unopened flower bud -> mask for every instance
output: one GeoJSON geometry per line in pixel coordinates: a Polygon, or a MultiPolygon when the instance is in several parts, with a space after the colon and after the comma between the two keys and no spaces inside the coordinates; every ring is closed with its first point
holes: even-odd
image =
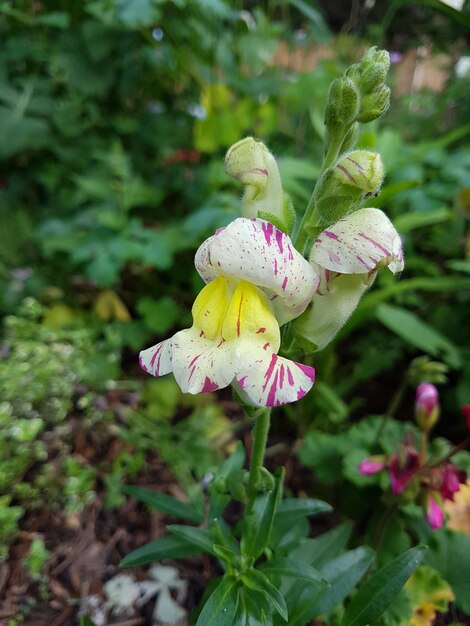
{"type": "Polygon", "coordinates": [[[367,193],[374,193],[381,187],[384,176],[384,166],[380,154],[365,150],[356,150],[343,157],[335,166],[337,179],[343,182],[344,184],[353,186],[367,193]]]}
{"type": "Polygon", "coordinates": [[[379,50],[375,47],[371,47],[365,54],[360,63],[360,87],[361,93],[365,94],[370,93],[377,89],[384,82],[390,67],[390,58],[389,53],[385,50],[379,50]]]}
{"type": "Polygon", "coordinates": [[[359,473],[363,475],[372,475],[384,469],[385,467],[385,461],[384,457],[380,456],[374,456],[365,459],[361,461],[358,467],[359,473]]]}
{"type": "Polygon", "coordinates": [[[427,521],[432,530],[437,530],[443,525],[444,521],[444,514],[443,510],[440,505],[440,497],[438,493],[433,491],[426,495],[424,504],[426,516],[427,521]]]}
{"type": "Polygon", "coordinates": [[[357,150],[343,156],[336,164],[326,170],[315,189],[315,201],[317,214],[321,219],[320,225],[326,227],[344,217],[348,214],[359,208],[367,196],[379,190],[384,178],[384,168],[380,154],[365,150],[357,150]]]}
{"type": "Polygon", "coordinates": [[[333,81],[330,87],[327,105],[325,115],[325,122],[328,134],[333,135],[341,134],[346,129],[355,122],[359,112],[360,102],[359,92],[352,80],[345,75],[333,81]]]}
{"type": "Polygon", "coordinates": [[[369,94],[364,95],[361,99],[361,104],[360,111],[357,117],[357,121],[364,123],[369,122],[379,117],[386,112],[389,107],[390,101],[390,90],[388,86],[383,83],[378,89],[369,94]]]}
{"type": "Polygon", "coordinates": [[[442,362],[430,360],[428,356],[424,355],[414,359],[410,364],[407,374],[407,378],[412,386],[416,386],[425,381],[435,384],[442,384],[446,383],[447,379],[446,375],[448,370],[448,366],[442,362]]]}
{"type": "Polygon", "coordinates": [[[251,137],[247,137],[233,145],[228,151],[225,158],[225,170],[228,175],[241,182],[245,187],[242,202],[242,216],[250,218],[258,217],[269,221],[285,232],[291,232],[295,221],[295,213],[291,203],[283,191],[281,179],[277,164],[273,156],[262,142],[251,137]]]}
{"type": "Polygon", "coordinates": [[[439,405],[439,396],[437,388],[433,385],[429,383],[422,383],[417,388],[416,393],[415,414],[417,423],[421,430],[427,432],[432,428],[438,419],[440,410],[439,405]]]}

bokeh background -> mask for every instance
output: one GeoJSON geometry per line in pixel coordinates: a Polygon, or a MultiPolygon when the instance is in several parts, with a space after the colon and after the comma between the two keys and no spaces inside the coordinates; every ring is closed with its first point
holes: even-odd
{"type": "MultiPolygon", "coordinates": [[[[322,495],[336,507],[338,517],[370,515],[363,497],[364,484],[356,473],[357,461],[367,453],[367,435],[385,412],[397,418],[396,441],[402,434],[401,423],[413,418],[413,375],[431,359],[448,368],[441,382],[442,419],[434,434],[458,443],[466,430],[458,407],[470,401],[470,149],[470,2],[341,1],[275,0],[260,2],[216,0],[6,0],[0,1],[0,608],[0,624],[72,624],[95,603],[114,624],[105,584],[119,573],[119,560],[132,549],[163,533],[164,518],[123,495],[122,483],[142,484],[179,497],[200,498],[200,484],[239,437],[248,442],[250,426],[227,391],[198,397],[183,396],[172,379],[150,380],[136,366],[137,351],[191,323],[190,307],[202,283],[193,267],[193,254],[204,238],[239,215],[241,189],[223,173],[223,156],[229,145],[250,134],[263,140],[278,159],[284,185],[299,213],[305,208],[321,164],[324,110],[329,84],[373,44],[391,51],[392,106],[386,116],[364,128],[359,145],[381,152],[388,174],[381,194],[368,204],[385,209],[404,238],[406,269],[398,281],[384,270],[334,344],[310,359],[318,371],[315,389],[304,401],[276,413],[269,457],[287,466],[287,483],[294,492],[322,495]]],[[[182,573],[193,583],[188,605],[198,601],[210,567],[200,560],[182,573]]],[[[137,624],[152,624],[152,601],[128,613],[137,624]]],[[[397,530],[401,548],[412,541],[397,530]]],[[[368,533],[365,521],[357,532],[368,533]]],[[[146,569],[134,573],[144,580],[146,569]]]]}

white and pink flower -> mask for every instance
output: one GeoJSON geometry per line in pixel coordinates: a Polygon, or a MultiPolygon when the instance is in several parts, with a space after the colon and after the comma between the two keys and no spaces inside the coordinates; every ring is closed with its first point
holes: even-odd
{"type": "Polygon", "coordinates": [[[400,272],[404,266],[402,244],[400,237],[390,220],[381,210],[374,208],[364,208],[356,211],[324,230],[314,242],[310,256],[310,262],[314,270],[320,277],[319,285],[312,299],[312,305],[294,324],[295,333],[315,345],[317,350],[321,350],[330,342],[352,314],[363,294],[374,282],[377,272],[382,267],[387,267],[393,273],[400,272]]]}
{"type": "Polygon", "coordinates": [[[197,251],[195,259],[196,269],[207,284],[199,294],[192,308],[193,324],[191,328],[178,332],[172,337],[140,353],[140,364],[143,369],[154,376],[159,376],[172,372],[183,392],[195,394],[217,390],[236,382],[243,397],[254,406],[273,406],[292,402],[301,398],[312,388],[315,376],[314,368],[278,356],[280,345],[280,326],[293,319],[305,310],[318,286],[319,279],[314,269],[295,249],[289,237],[269,222],[259,219],[238,218],[205,241],[197,251]]]}

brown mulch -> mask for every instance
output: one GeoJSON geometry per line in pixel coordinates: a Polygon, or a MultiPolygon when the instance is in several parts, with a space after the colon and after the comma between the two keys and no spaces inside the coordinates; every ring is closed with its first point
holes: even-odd
{"type": "MultiPolygon", "coordinates": [[[[10,620],[24,613],[24,621],[17,622],[29,626],[71,626],[78,623],[78,613],[87,597],[101,595],[106,581],[120,573],[131,573],[137,581],[146,579],[146,566],[123,570],[118,566],[122,558],[136,548],[165,534],[165,525],[178,521],[155,511],[151,512],[133,499],[129,499],[117,510],[104,509],[102,499],[97,497],[94,502],[80,513],[66,515],[38,512],[23,520],[23,530],[10,552],[9,562],[0,566],[0,626],[6,626],[10,620]],[[23,563],[28,552],[31,540],[36,537],[42,538],[50,554],[43,577],[38,581],[31,580],[23,563]]],[[[198,556],[172,563],[177,566],[181,577],[188,581],[188,594],[186,608],[192,609],[197,603],[208,580],[215,575],[214,566],[207,556],[198,556]]],[[[109,616],[106,623],[124,626],[152,626],[151,616],[155,599],[140,608],[131,618],[109,616]]],[[[167,468],[155,460],[151,469],[159,474],[159,490],[174,495],[178,488],[172,481],[167,468]]]]}

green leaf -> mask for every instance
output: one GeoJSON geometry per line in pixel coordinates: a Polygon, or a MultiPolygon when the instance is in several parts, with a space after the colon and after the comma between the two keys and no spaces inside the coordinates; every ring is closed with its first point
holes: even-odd
{"type": "Polygon", "coordinates": [[[452,216],[452,212],[444,207],[429,211],[425,211],[419,212],[417,211],[405,213],[397,217],[394,221],[394,225],[398,232],[401,234],[408,232],[417,228],[421,228],[427,226],[432,225],[449,220],[452,216]]]}
{"type": "Polygon", "coordinates": [[[275,609],[286,622],[288,618],[288,612],[286,603],[282,594],[268,579],[261,571],[253,569],[242,575],[242,580],[245,585],[250,588],[261,592],[268,596],[275,609]]]}
{"type": "Polygon", "coordinates": [[[367,207],[380,208],[387,205],[394,197],[400,193],[409,189],[417,187],[421,185],[423,181],[417,180],[406,180],[392,183],[384,186],[377,197],[371,198],[366,204],[367,207]]]}
{"type": "Polygon", "coordinates": [[[234,577],[228,576],[223,578],[216,588],[209,597],[202,610],[197,621],[196,626],[233,626],[233,621],[237,611],[239,600],[239,583],[234,577]]]}
{"type": "Polygon", "coordinates": [[[361,587],[348,606],[341,622],[341,626],[365,626],[376,621],[396,597],[403,586],[423,558],[426,548],[422,545],[409,550],[378,571],[361,587]]]}
{"type": "Polygon", "coordinates": [[[152,563],[165,559],[181,558],[195,555],[204,551],[204,549],[182,538],[175,536],[168,536],[148,543],[138,548],[127,555],[123,558],[120,564],[121,567],[132,567],[145,564],[152,563]]]}
{"type": "Polygon", "coordinates": [[[308,564],[302,561],[289,558],[274,558],[261,564],[257,569],[268,575],[274,575],[290,577],[307,581],[313,583],[320,583],[323,585],[328,585],[327,581],[323,578],[319,571],[308,564]]]}
{"type": "Polygon", "coordinates": [[[352,523],[346,522],[338,526],[314,539],[307,539],[301,542],[298,548],[290,554],[290,558],[302,560],[319,569],[324,565],[339,555],[347,543],[352,531],[352,523]]]}
{"type": "Polygon", "coordinates": [[[344,554],[329,562],[321,569],[321,573],[330,584],[328,588],[322,590],[320,594],[311,593],[310,587],[303,588],[302,583],[296,583],[295,587],[288,594],[287,599],[289,608],[294,605],[289,626],[303,626],[309,619],[329,611],[344,599],[368,570],[374,557],[372,550],[366,547],[361,547],[344,554]]]}
{"type": "Polygon", "coordinates": [[[276,521],[291,522],[299,518],[333,510],[332,509],[331,505],[321,500],[309,498],[302,499],[296,498],[285,498],[280,504],[276,516],[276,521]]]}
{"type": "Polygon", "coordinates": [[[137,306],[138,312],[142,315],[145,325],[154,332],[162,335],[169,331],[176,322],[181,317],[181,307],[170,297],[166,296],[157,300],[152,298],[146,297],[139,299],[137,306]]]}
{"type": "Polygon", "coordinates": [[[202,520],[202,515],[190,505],[182,502],[166,494],[158,493],[152,491],[146,488],[127,485],[122,485],[121,490],[124,494],[132,496],[148,505],[152,509],[158,510],[170,515],[193,521],[199,524],[202,520]]]}
{"type": "Polygon", "coordinates": [[[466,613],[470,613],[470,596],[469,592],[470,570],[470,537],[460,532],[446,530],[433,534],[431,539],[428,552],[426,554],[425,563],[431,566],[442,574],[443,578],[451,585],[456,597],[456,605],[466,613]]]}
{"type": "Polygon", "coordinates": [[[411,345],[424,351],[432,356],[441,358],[454,368],[459,368],[462,364],[462,358],[459,349],[448,339],[438,331],[431,326],[421,320],[413,313],[402,308],[397,307],[385,304],[381,304],[377,309],[376,314],[377,318],[389,329],[411,345]]]}
{"type": "Polygon", "coordinates": [[[214,543],[215,543],[207,531],[192,526],[176,525],[168,525],[167,530],[178,537],[185,540],[187,542],[199,547],[202,550],[214,555],[216,554],[213,547],[214,543]]]}
{"type": "Polygon", "coordinates": [[[153,0],[118,0],[116,4],[118,8],[119,16],[125,26],[131,29],[152,25],[158,21],[160,17],[160,12],[153,0]]]}
{"type": "Polygon", "coordinates": [[[283,473],[281,476],[275,478],[275,486],[271,491],[257,498],[251,512],[244,520],[241,544],[242,553],[256,559],[264,550],[268,544],[275,515],[281,497],[283,473]]]}
{"type": "Polygon", "coordinates": [[[96,626],[96,624],[87,616],[85,616],[80,618],[80,626],[96,626]]]}

